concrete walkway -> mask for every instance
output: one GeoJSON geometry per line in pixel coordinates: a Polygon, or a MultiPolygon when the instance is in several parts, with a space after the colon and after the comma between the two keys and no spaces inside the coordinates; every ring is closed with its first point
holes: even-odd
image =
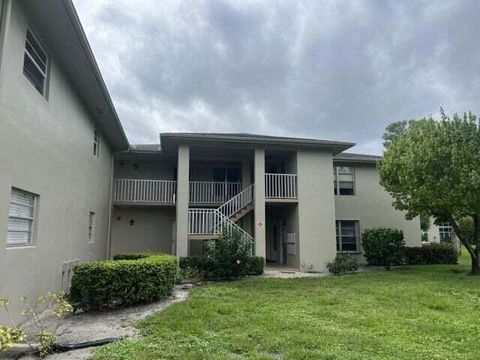
{"type": "Polygon", "coordinates": [[[329,276],[329,273],[325,273],[303,272],[299,269],[285,266],[274,265],[272,266],[267,266],[264,273],[263,277],[270,278],[278,278],[285,279],[292,278],[315,277],[322,277],[329,276]]]}
{"type": "MultiPolygon", "coordinates": [[[[114,309],[93,313],[83,313],[67,317],[63,319],[57,331],[57,336],[56,343],[77,343],[108,338],[120,337],[126,339],[135,338],[139,336],[139,332],[134,326],[135,322],[155,313],[162,311],[169,306],[186,300],[188,296],[188,290],[193,286],[190,284],[175,285],[173,294],[165,300],[149,304],[119,309],[114,309]]],[[[91,355],[92,348],[87,348],[63,353],[53,354],[45,358],[51,360],[81,360],[89,358],[91,355]]],[[[40,358],[31,355],[22,357],[23,360],[31,360],[40,358]]],[[[34,333],[34,327],[25,326],[27,333],[34,333]]],[[[46,323],[53,324],[55,320],[53,319],[45,319],[46,323]]]]}

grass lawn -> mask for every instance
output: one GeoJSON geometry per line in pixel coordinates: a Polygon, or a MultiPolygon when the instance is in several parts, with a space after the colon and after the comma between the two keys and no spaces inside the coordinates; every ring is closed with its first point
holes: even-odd
{"type": "Polygon", "coordinates": [[[369,273],[328,278],[274,279],[252,278],[240,281],[195,288],[191,292],[189,301],[170,307],[162,313],[150,317],[139,324],[146,336],[138,340],[120,342],[97,349],[94,359],[330,359],[480,359],[480,279],[466,276],[469,266],[465,253],[459,265],[406,267],[389,272],[369,273]]]}

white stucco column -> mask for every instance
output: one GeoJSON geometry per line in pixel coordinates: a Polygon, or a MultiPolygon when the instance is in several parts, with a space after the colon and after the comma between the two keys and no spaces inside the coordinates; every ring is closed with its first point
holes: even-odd
{"type": "Polygon", "coordinates": [[[255,187],[254,196],[254,221],[255,253],[256,256],[266,257],[266,229],[265,225],[266,221],[265,216],[265,149],[255,149],[254,158],[254,181],[255,187]]]}
{"type": "Polygon", "coordinates": [[[176,256],[183,257],[188,255],[188,219],[189,197],[189,153],[189,145],[179,145],[178,152],[177,175],[176,207],[176,256]]]}

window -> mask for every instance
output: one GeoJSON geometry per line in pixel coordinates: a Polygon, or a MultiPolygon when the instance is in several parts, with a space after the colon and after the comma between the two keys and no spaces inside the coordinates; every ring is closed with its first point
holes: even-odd
{"type": "Polygon", "coordinates": [[[94,129],[94,137],[93,148],[93,152],[94,156],[99,157],[99,149],[100,141],[99,132],[96,130],[98,129],[94,129]]]}
{"type": "Polygon", "coordinates": [[[439,233],[439,238],[440,242],[451,242],[452,228],[448,223],[443,223],[438,225],[439,233]]]}
{"type": "Polygon", "coordinates": [[[342,252],[356,252],[360,250],[358,245],[359,241],[358,235],[359,231],[358,232],[359,225],[358,221],[352,220],[336,220],[336,233],[337,247],[337,251],[342,252]]]}
{"type": "Polygon", "coordinates": [[[338,166],[334,166],[334,195],[354,195],[354,168],[352,167],[338,166]]]}
{"type": "Polygon", "coordinates": [[[34,194],[18,189],[12,187],[8,213],[7,239],[6,242],[8,246],[28,245],[32,245],[32,238],[36,213],[36,207],[38,196],[34,194]]]}
{"type": "Polygon", "coordinates": [[[47,70],[48,58],[46,53],[40,44],[30,30],[27,30],[25,49],[23,72],[37,90],[43,95],[45,94],[47,79],[47,70]]]}
{"type": "Polygon", "coordinates": [[[95,239],[95,213],[93,212],[89,212],[88,225],[88,243],[94,243],[95,239]]]}

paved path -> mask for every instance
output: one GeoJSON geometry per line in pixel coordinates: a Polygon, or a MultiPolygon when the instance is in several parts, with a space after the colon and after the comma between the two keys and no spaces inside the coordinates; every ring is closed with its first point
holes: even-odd
{"type": "Polygon", "coordinates": [[[286,279],[290,278],[313,277],[322,277],[329,276],[329,273],[309,272],[303,272],[299,269],[289,267],[279,266],[267,266],[263,276],[269,278],[279,278],[286,279]]]}
{"type": "MultiPolygon", "coordinates": [[[[84,313],[70,316],[62,320],[62,322],[57,331],[57,343],[76,343],[97,340],[114,337],[121,337],[127,339],[139,336],[138,330],[134,327],[134,323],[154,313],[162,311],[169,306],[186,300],[188,296],[188,291],[192,286],[189,284],[175,286],[173,294],[165,300],[149,304],[119,309],[106,310],[101,312],[91,313],[84,313]]],[[[89,358],[92,349],[81,349],[73,351],[51,355],[45,358],[51,360],[81,360],[89,358]]],[[[30,356],[20,358],[24,360],[38,359],[38,357],[30,356]]],[[[53,325],[54,318],[45,320],[53,325]]],[[[28,331],[29,327],[27,325],[26,330],[28,331]]]]}

